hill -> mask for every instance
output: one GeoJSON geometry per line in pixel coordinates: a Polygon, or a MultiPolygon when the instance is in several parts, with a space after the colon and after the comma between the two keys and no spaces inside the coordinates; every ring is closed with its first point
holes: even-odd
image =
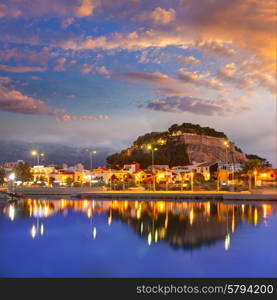
{"type": "Polygon", "coordinates": [[[113,167],[118,168],[123,166],[123,164],[130,163],[134,161],[139,162],[144,169],[151,164],[152,160],[151,151],[148,149],[150,144],[153,149],[156,148],[155,155],[155,164],[165,164],[171,167],[173,166],[190,164],[195,163],[219,161],[222,162],[243,162],[247,161],[245,154],[232,142],[228,140],[228,138],[224,133],[209,127],[202,127],[198,124],[184,123],[180,125],[174,124],[167,131],[157,132],[151,132],[137,138],[133,143],[131,147],[123,150],[119,153],[116,153],[107,157],[107,163],[113,167]],[[226,147],[226,142],[228,143],[228,147],[226,147]]]}

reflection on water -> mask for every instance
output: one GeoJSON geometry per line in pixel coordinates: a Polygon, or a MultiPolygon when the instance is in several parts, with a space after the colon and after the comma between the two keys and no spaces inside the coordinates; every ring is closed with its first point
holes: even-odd
{"type": "Polygon", "coordinates": [[[250,224],[254,227],[263,221],[266,226],[267,219],[273,213],[273,206],[268,204],[264,204],[256,206],[249,204],[226,204],[219,202],[198,202],[132,201],[102,201],[88,200],[78,201],[64,199],[56,200],[43,200],[25,199],[16,204],[11,204],[6,206],[2,209],[2,213],[8,216],[11,222],[21,218],[32,218],[33,223],[29,231],[30,238],[34,239],[41,238],[48,233],[44,220],[58,214],[65,217],[72,211],[82,212],[84,217],[90,219],[91,231],[91,236],[94,240],[98,237],[97,227],[93,225],[93,219],[95,215],[101,215],[106,218],[106,226],[113,226],[114,221],[120,221],[133,229],[136,234],[144,238],[146,243],[150,246],[161,241],[168,243],[173,248],[193,249],[206,245],[210,245],[220,240],[224,241],[223,246],[226,251],[229,250],[232,242],[232,236],[243,222],[250,224]]]}

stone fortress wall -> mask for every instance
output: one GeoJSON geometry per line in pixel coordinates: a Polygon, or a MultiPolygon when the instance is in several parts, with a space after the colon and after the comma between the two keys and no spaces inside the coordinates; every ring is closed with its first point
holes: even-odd
{"type": "Polygon", "coordinates": [[[187,147],[187,151],[191,162],[193,161],[198,162],[210,162],[214,161],[225,162],[243,162],[247,161],[245,154],[240,152],[235,149],[235,143],[228,141],[229,145],[227,149],[224,143],[227,139],[221,138],[195,134],[187,133],[183,133],[177,136],[171,137],[180,143],[184,143],[187,147]]]}
{"type": "MultiPolygon", "coordinates": [[[[220,147],[225,148],[224,141],[225,143],[226,139],[222,138],[208,136],[202,135],[198,135],[194,134],[184,133],[183,135],[179,136],[181,142],[188,144],[200,144],[209,146],[220,147]]],[[[231,148],[234,147],[234,143],[230,142],[229,143],[229,144],[231,148]]]]}

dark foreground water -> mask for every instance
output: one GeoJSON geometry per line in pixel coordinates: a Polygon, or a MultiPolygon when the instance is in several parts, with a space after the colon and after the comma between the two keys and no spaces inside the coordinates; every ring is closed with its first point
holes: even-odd
{"type": "Polygon", "coordinates": [[[38,200],[28,199],[15,204],[0,206],[0,277],[277,277],[277,205],[261,203],[228,204],[213,202],[178,202],[110,201],[83,201],[62,199],[56,200],[42,199],[38,200]]]}

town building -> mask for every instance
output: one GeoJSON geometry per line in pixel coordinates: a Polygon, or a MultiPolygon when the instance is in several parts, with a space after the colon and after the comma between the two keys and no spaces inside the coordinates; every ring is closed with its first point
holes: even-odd
{"type": "Polygon", "coordinates": [[[198,166],[197,165],[196,171],[204,176],[205,180],[209,180],[214,177],[215,177],[216,173],[218,169],[218,163],[211,162],[209,163],[203,163],[198,166]]]}
{"type": "Polygon", "coordinates": [[[134,162],[130,164],[124,164],[123,169],[123,171],[126,171],[132,174],[138,172],[140,169],[140,164],[135,162],[134,162]]]}

